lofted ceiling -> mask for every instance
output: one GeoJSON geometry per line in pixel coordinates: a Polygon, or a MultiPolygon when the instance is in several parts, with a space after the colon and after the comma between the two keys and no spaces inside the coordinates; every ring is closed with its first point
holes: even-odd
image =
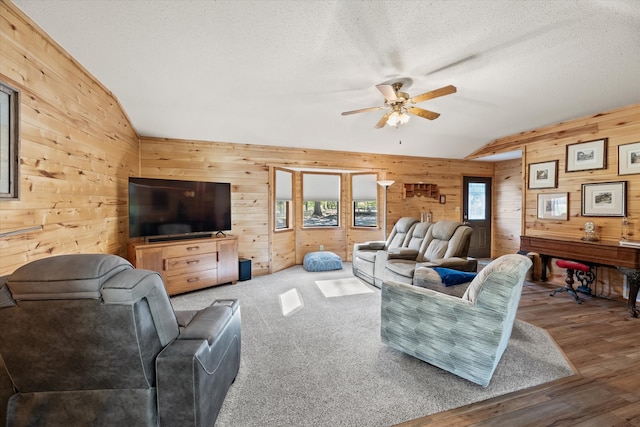
{"type": "Polygon", "coordinates": [[[374,1],[338,0],[334,1],[54,0],[14,0],[15,4],[75,58],[116,96],[141,136],[462,159],[495,139],[640,102],[640,2],[635,0],[517,1],[488,0],[374,1]],[[340,112],[383,105],[384,98],[374,85],[401,79],[407,83],[402,89],[412,96],[448,85],[457,86],[457,93],[422,102],[418,106],[442,114],[434,121],[413,116],[409,123],[398,128],[373,129],[385,110],[342,116],[340,112]]]}

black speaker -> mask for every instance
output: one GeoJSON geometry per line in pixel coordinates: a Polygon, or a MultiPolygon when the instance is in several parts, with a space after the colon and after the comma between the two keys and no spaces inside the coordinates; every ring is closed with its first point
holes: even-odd
{"type": "Polygon", "coordinates": [[[243,281],[250,280],[251,278],[251,260],[249,259],[240,258],[239,261],[239,281],[243,281]]]}

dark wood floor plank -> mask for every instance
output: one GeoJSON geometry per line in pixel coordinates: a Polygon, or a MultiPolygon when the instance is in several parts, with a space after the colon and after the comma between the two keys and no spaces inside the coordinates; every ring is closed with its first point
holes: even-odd
{"type": "Polygon", "coordinates": [[[517,317],[547,330],[579,373],[578,375],[525,390],[404,423],[401,427],[436,426],[489,426],[493,427],[556,426],[572,426],[589,427],[593,426],[640,427],[640,319],[630,317],[624,302],[595,297],[583,296],[583,304],[578,304],[565,293],[549,296],[556,286],[535,282],[527,282],[524,286],[517,317]]]}

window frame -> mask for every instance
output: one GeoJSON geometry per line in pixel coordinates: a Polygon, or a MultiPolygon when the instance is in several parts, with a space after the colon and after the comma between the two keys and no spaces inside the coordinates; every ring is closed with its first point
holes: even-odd
{"type": "Polygon", "coordinates": [[[341,220],[342,213],[341,209],[341,189],[343,173],[316,172],[312,171],[303,171],[301,177],[301,209],[300,207],[301,215],[301,229],[337,229],[342,227],[341,220]],[[338,178],[337,186],[338,184],[337,193],[337,199],[333,200],[307,200],[305,197],[305,175],[315,175],[334,176],[338,178]],[[305,225],[305,210],[307,202],[317,202],[324,203],[336,201],[336,225],[305,225]]]}
{"type": "Polygon", "coordinates": [[[273,228],[274,232],[280,232],[289,231],[294,229],[293,217],[292,213],[293,205],[294,174],[293,171],[276,168],[273,173],[274,181],[274,189],[273,212],[274,217],[273,224],[273,228]],[[279,172],[289,174],[290,176],[290,188],[288,188],[290,199],[286,199],[278,200],[278,176],[279,172]],[[285,218],[286,226],[278,228],[278,202],[285,202],[285,218]]]}
{"type": "Polygon", "coordinates": [[[3,191],[4,184],[0,184],[0,200],[19,200],[20,174],[19,152],[20,138],[19,126],[20,120],[19,116],[20,104],[20,94],[19,90],[12,87],[0,80],[0,91],[8,96],[6,124],[7,128],[7,139],[6,144],[0,144],[1,153],[0,158],[6,159],[6,176],[2,169],[3,160],[0,166],[0,181],[6,180],[7,191],[3,191]]]}
{"type": "Polygon", "coordinates": [[[361,173],[353,173],[349,174],[350,178],[351,190],[350,199],[352,211],[351,218],[351,227],[359,229],[368,230],[379,227],[379,194],[377,180],[378,182],[378,173],[374,172],[363,172],[361,173]],[[354,180],[355,177],[365,175],[373,175],[374,179],[373,183],[375,195],[375,200],[356,200],[354,196],[355,191],[354,180]],[[375,202],[376,211],[374,224],[370,225],[360,225],[356,224],[356,215],[357,209],[356,204],[360,202],[371,202],[371,201],[375,202]]]}

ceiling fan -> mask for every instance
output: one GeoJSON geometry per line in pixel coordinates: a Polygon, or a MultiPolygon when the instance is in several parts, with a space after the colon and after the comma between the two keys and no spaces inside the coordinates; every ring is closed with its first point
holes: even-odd
{"type": "Polygon", "coordinates": [[[397,128],[399,125],[407,123],[409,119],[409,114],[415,115],[426,119],[433,120],[440,116],[441,114],[411,105],[431,99],[455,93],[457,90],[455,86],[450,85],[418,95],[410,98],[408,93],[399,91],[403,87],[403,82],[397,82],[390,84],[380,84],[375,87],[384,95],[386,105],[342,112],[342,116],[388,108],[390,109],[378,122],[375,126],[376,129],[382,128],[386,124],[397,128]]]}

